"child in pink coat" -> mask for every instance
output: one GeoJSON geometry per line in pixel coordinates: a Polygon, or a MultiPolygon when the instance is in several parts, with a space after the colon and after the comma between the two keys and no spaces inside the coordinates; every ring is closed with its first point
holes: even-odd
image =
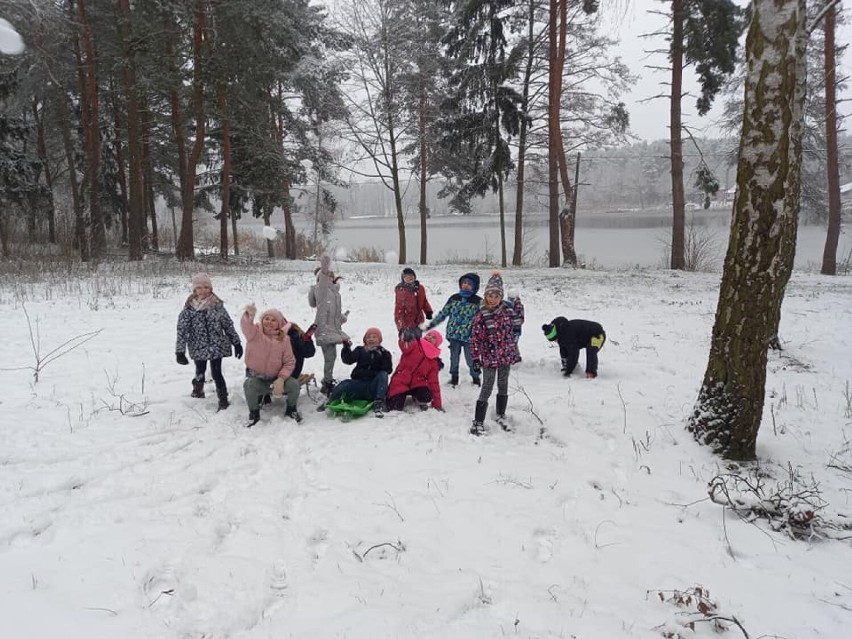
{"type": "Polygon", "coordinates": [[[246,338],[245,356],[246,376],[244,383],[244,392],[249,411],[249,423],[245,426],[250,427],[260,421],[260,404],[264,395],[271,394],[275,397],[281,397],[285,392],[285,383],[290,378],[296,364],[288,332],[290,324],[285,322],[283,314],[275,308],[264,311],[259,324],[255,324],[256,306],[250,303],[245,309],[240,321],[241,329],[246,338]]]}
{"type": "Polygon", "coordinates": [[[405,341],[401,338],[399,344],[402,354],[396,369],[391,377],[386,404],[388,410],[403,410],[407,396],[411,395],[423,410],[428,409],[429,405],[438,410],[442,410],[442,399],[438,373],[443,365],[440,359],[440,348],[443,338],[437,330],[430,330],[422,338],[405,341]]]}

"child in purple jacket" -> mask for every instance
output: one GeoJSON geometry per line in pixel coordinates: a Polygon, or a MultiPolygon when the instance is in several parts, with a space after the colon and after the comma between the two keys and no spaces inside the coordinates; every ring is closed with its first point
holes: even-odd
{"type": "Polygon", "coordinates": [[[524,309],[520,298],[515,298],[511,307],[503,303],[503,281],[499,272],[495,272],[488,281],[484,290],[482,306],[474,319],[470,344],[475,369],[482,369],[482,385],[479,397],[476,403],[474,419],[470,429],[471,434],[480,435],[485,432],[484,421],[489,399],[496,379],[497,383],[496,412],[496,420],[504,430],[509,430],[509,425],[504,418],[508,399],[508,380],[510,367],[516,361],[518,353],[517,346],[514,336],[515,330],[524,323],[524,309]]]}

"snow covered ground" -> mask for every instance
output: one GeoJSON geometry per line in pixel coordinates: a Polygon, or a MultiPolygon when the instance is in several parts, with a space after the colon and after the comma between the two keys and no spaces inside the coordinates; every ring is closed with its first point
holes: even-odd
{"type": "MultiPolygon", "coordinates": [[[[512,371],[508,414],[517,431],[476,438],[467,434],[477,393],[463,367],[460,388],[444,387],[446,412],[408,412],[341,422],[313,410],[317,395],[299,400],[305,419],[299,426],[285,418],[279,402],[264,410],[261,424],[246,430],[241,361],[224,362],[234,405],[218,414],[211,383],[207,399],[190,399],[190,370],[174,363],[174,328],[194,266],[161,268],[106,264],[89,276],[0,282],[0,626],[0,637],[12,639],[370,637],[550,637],[591,639],[718,636],[707,621],[681,625],[702,615],[668,601],[699,586],[708,590],[721,615],[735,617],[751,637],[847,637],[852,619],[852,548],[847,540],[796,541],[760,520],[749,523],[708,500],[708,481],[731,468],[694,442],[684,428],[704,372],[720,275],[654,271],[506,269],[505,286],[520,292],[528,315],[520,345],[524,361],[512,371]],[[560,377],[558,350],[544,339],[539,326],[558,315],[598,320],[608,331],[597,380],[560,377]],[[98,330],[85,344],[48,362],[34,383],[35,358],[25,308],[41,354],[98,330]]],[[[768,493],[794,476],[799,487],[817,484],[826,520],[841,521],[852,513],[852,335],[852,280],[796,272],[784,303],[781,333],[785,351],[770,353],[765,419],[759,438],[760,470],[768,493]]],[[[246,303],[276,307],[305,326],[313,319],[306,300],[314,263],[298,262],[241,268],[210,267],[214,287],[235,320],[246,303]]],[[[392,289],[399,276],[399,265],[337,263],[350,332],[358,341],[368,326],[380,326],[396,362],[399,350],[392,337],[392,289]]],[[[452,293],[465,266],[414,266],[436,308],[452,293]]],[[[307,372],[321,372],[320,355],[306,363],[307,372]]],[[[726,637],[745,636],[737,626],[727,623],[726,637]]],[[[349,369],[338,361],[336,375],[345,378],[349,369]]]]}

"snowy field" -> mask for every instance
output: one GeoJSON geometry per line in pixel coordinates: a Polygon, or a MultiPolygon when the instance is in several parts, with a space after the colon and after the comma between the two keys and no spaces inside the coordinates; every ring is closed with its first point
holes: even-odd
{"type": "MultiPolygon", "coordinates": [[[[694,442],[683,428],[703,376],[720,275],[663,271],[506,269],[505,288],[519,291],[528,312],[520,346],[524,361],[512,369],[508,415],[517,431],[475,438],[467,433],[477,394],[463,365],[459,388],[444,387],[445,412],[409,412],[342,422],[315,411],[316,389],[299,401],[305,420],[299,425],[284,418],[280,402],[263,410],[261,423],[246,430],[241,361],[230,358],[223,363],[234,405],[218,414],[211,382],[207,399],[190,399],[191,370],[174,364],[175,321],[197,265],[162,267],[107,264],[90,276],[0,282],[0,443],[0,637],[12,639],[206,639],[307,637],[576,638],[589,639],[746,636],[731,622],[720,636],[692,604],[678,607],[670,600],[699,586],[708,590],[720,616],[735,617],[750,637],[847,638],[852,617],[852,546],[837,538],[796,541],[761,518],[749,523],[708,500],[708,481],[731,469],[694,442]],[[544,339],[539,326],[558,315],[598,320],[608,332],[597,380],[560,377],[558,350],[544,339]],[[36,362],[26,308],[44,365],[35,383],[36,362]],[[92,331],[91,340],[64,353],[92,331]]],[[[765,417],[759,439],[760,473],[769,493],[793,478],[794,486],[817,486],[825,522],[842,522],[852,514],[852,280],[796,271],[787,290],[781,329],[784,351],[770,353],[765,417]]],[[[314,263],[300,262],[241,268],[210,267],[214,288],[236,320],[245,303],[275,307],[305,327],[313,317],[306,300],[314,263]]],[[[400,351],[392,337],[392,290],[399,277],[399,265],[335,263],[356,343],[369,325],[381,328],[396,363],[400,351]]],[[[453,293],[465,266],[414,266],[436,309],[453,293]]],[[[306,372],[321,372],[321,355],[306,362],[306,372]]],[[[345,379],[349,369],[338,361],[336,376],[345,379]]]]}

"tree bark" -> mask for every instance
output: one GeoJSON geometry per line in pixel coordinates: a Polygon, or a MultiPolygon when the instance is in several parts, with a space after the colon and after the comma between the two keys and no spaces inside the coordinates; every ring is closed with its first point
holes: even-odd
{"type": "Polygon", "coordinates": [[[90,258],[88,238],[86,231],[86,226],[85,214],[82,199],[81,187],[79,183],[75,159],[75,153],[69,118],[72,107],[68,100],[68,96],[63,86],[57,86],[56,90],[59,107],[57,111],[67,166],[71,190],[72,206],[74,213],[74,233],[73,242],[79,252],[81,262],[88,262],[90,258]]]}
{"type": "Polygon", "coordinates": [[[427,228],[427,221],[429,214],[426,197],[427,193],[428,167],[428,149],[426,141],[427,130],[426,117],[427,98],[425,86],[419,85],[418,118],[419,158],[420,177],[419,184],[420,243],[420,264],[427,264],[428,241],[427,228]]]}
{"type": "Polygon", "coordinates": [[[121,246],[126,246],[128,243],[128,227],[127,212],[129,208],[129,198],[127,184],[127,178],[125,168],[125,163],[122,150],[122,141],[123,133],[121,125],[121,118],[118,91],[114,89],[112,91],[113,96],[114,134],[113,148],[116,160],[118,178],[120,194],[123,205],[119,212],[119,219],[121,230],[121,246]]]}
{"type": "Polygon", "coordinates": [[[230,130],[228,118],[228,103],[224,85],[220,83],[217,86],[217,98],[222,129],[222,146],[223,164],[221,176],[221,187],[220,226],[220,255],[223,260],[227,260],[228,254],[228,221],[230,201],[231,161],[231,151],[230,130]]]}
{"type": "Polygon", "coordinates": [[[806,17],[805,0],[755,0],[746,45],[745,105],[737,171],[737,185],[729,244],[722,278],[707,368],[688,428],[697,440],[727,459],[753,460],[765,399],[766,366],[769,343],[776,333],[784,292],[792,270],[795,253],[801,174],[801,145],[804,114],[806,17]]]}
{"type": "Polygon", "coordinates": [[[548,55],[549,65],[548,92],[548,198],[549,220],[549,267],[556,267],[560,265],[559,252],[560,248],[559,237],[559,198],[558,165],[560,110],[559,73],[557,39],[558,0],[550,0],[548,29],[549,43],[548,55]]]}
{"type": "Polygon", "coordinates": [[[41,113],[38,104],[38,99],[34,99],[33,106],[33,113],[37,128],[37,145],[38,155],[44,169],[46,186],[48,191],[48,208],[47,212],[48,230],[48,241],[52,244],[56,244],[55,210],[55,205],[53,191],[53,177],[47,152],[44,123],[44,110],[46,107],[46,103],[42,103],[41,113]]]}
{"type": "Polygon", "coordinates": [[[188,154],[182,128],[180,104],[177,85],[172,87],[172,113],[176,139],[178,146],[182,206],[181,227],[176,253],[177,259],[186,260],[194,258],[194,231],[193,226],[196,170],[203,149],[206,131],[206,117],[204,108],[203,75],[206,69],[204,55],[207,26],[207,0],[195,0],[193,34],[192,106],[195,119],[195,139],[188,154]]]}
{"type": "Polygon", "coordinates": [[[684,250],[685,232],[685,203],[683,179],[682,119],[681,107],[683,72],[683,42],[684,38],[683,27],[684,16],[683,11],[683,0],[672,0],[672,24],[671,55],[672,73],[670,107],[670,150],[672,189],[672,211],[673,215],[670,268],[682,270],[685,266],[684,250]]]}
{"type": "Polygon", "coordinates": [[[134,56],[131,43],[130,20],[131,15],[129,0],[118,0],[119,17],[118,24],[118,34],[122,49],[123,65],[122,77],[127,105],[127,124],[129,168],[128,258],[132,261],[143,260],[143,244],[145,211],[144,198],[144,188],[139,109],[134,56]]]}
{"type": "Polygon", "coordinates": [[[91,251],[94,258],[102,255],[106,247],[105,227],[100,202],[100,154],[101,150],[99,112],[99,97],[97,76],[95,63],[94,40],[92,30],[89,24],[85,0],[77,0],[77,15],[81,29],[82,42],[85,57],[78,57],[83,112],[82,119],[86,143],[87,169],[87,180],[89,192],[89,221],[91,228],[91,251]]]}
{"type": "Polygon", "coordinates": [[[835,43],[836,21],[836,8],[832,5],[828,8],[825,18],[824,56],[825,62],[825,92],[827,172],[828,200],[828,220],[826,240],[824,249],[821,273],[827,275],[836,275],[837,250],[841,226],[841,208],[838,157],[836,80],[836,56],[835,43]]]}
{"type": "Polygon", "coordinates": [[[536,23],[535,18],[537,4],[536,0],[529,0],[529,5],[527,43],[527,57],[522,88],[522,105],[523,116],[521,120],[518,141],[518,155],[516,179],[516,190],[514,242],[512,262],[513,266],[521,266],[523,258],[523,222],[525,187],[525,165],[529,124],[528,120],[529,98],[529,90],[535,53],[534,28],[536,23]]]}

